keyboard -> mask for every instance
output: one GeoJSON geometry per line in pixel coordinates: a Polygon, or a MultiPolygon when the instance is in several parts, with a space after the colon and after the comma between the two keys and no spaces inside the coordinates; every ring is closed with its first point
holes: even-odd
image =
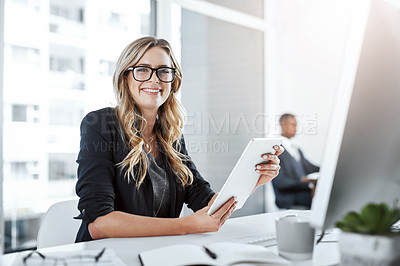
{"type": "Polygon", "coordinates": [[[260,234],[254,235],[248,235],[231,239],[231,241],[246,244],[260,244],[260,243],[268,241],[269,242],[273,240],[276,240],[276,236],[275,232],[271,232],[269,233],[260,234]]]}
{"type": "MultiPolygon", "coordinates": [[[[254,235],[247,235],[239,237],[233,238],[229,241],[236,242],[246,244],[257,244],[264,245],[264,246],[276,244],[276,233],[274,232],[269,232],[267,233],[260,234],[254,235]]],[[[325,231],[325,235],[329,235],[332,231],[332,229],[325,231]]],[[[317,232],[317,239],[321,234],[320,230],[319,229],[317,232]]]]}

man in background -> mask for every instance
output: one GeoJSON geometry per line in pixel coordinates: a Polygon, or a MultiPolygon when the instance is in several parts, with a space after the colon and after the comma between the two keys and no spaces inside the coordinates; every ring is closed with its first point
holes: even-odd
{"type": "Polygon", "coordinates": [[[280,208],[290,209],[291,208],[298,208],[309,209],[311,206],[313,189],[316,182],[305,177],[310,173],[319,172],[319,167],[312,164],[305,158],[303,152],[292,142],[292,138],[296,135],[297,123],[295,116],[287,113],[281,116],[279,121],[282,129],[282,136],[283,138],[282,145],[286,150],[279,156],[281,168],[279,174],[272,182],[275,193],[276,201],[276,205],[280,208]]]}

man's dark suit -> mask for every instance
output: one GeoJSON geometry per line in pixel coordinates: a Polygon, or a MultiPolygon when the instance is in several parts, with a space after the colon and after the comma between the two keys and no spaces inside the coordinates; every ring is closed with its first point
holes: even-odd
{"type": "Polygon", "coordinates": [[[306,208],[310,208],[312,199],[311,190],[306,182],[302,182],[300,179],[308,174],[319,171],[319,168],[308,161],[304,156],[301,150],[299,148],[300,158],[300,162],[295,160],[290,153],[286,151],[279,156],[281,169],[278,176],[272,180],[274,190],[276,199],[276,205],[280,208],[292,208],[292,206],[297,205],[305,206],[306,208]]]}

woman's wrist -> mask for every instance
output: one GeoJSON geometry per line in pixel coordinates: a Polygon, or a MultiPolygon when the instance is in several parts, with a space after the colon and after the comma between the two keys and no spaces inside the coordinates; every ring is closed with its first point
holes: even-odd
{"type": "Polygon", "coordinates": [[[179,234],[182,235],[190,234],[191,233],[190,226],[189,216],[184,216],[186,217],[177,218],[178,224],[177,222],[178,230],[179,234]]]}

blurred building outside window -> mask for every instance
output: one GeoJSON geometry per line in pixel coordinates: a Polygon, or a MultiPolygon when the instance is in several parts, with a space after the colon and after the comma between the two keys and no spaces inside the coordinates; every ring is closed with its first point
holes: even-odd
{"type": "Polygon", "coordinates": [[[76,198],[75,189],[77,165],[76,160],[79,149],[80,134],[79,130],[80,122],[86,113],[93,110],[114,105],[112,78],[115,62],[123,48],[130,42],[139,37],[150,34],[150,23],[151,0],[122,0],[112,1],[78,0],[74,1],[52,0],[5,0],[4,25],[4,56],[3,107],[4,115],[3,134],[3,203],[5,228],[4,253],[35,248],[37,234],[41,218],[51,204],[60,201],[76,198]],[[19,21],[22,16],[24,22],[19,21]]]}
{"type": "MultiPolygon", "coordinates": [[[[79,123],[87,112],[115,104],[112,86],[112,75],[116,60],[123,48],[131,41],[144,35],[149,35],[155,28],[150,7],[168,5],[169,1],[139,0],[77,0],[73,1],[53,0],[5,0],[4,57],[4,95],[3,156],[4,160],[3,205],[5,216],[5,252],[34,248],[41,217],[50,205],[58,201],[75,198],[76,159],[79,148],[79,123]],[[19,17],[24,17],[25,24],[21,25],[19,17]]],[[[229,118],[235,128],[228,128],[228,132],[211,131],[206,134],[188,133],[187,140],[191,154],[205,177],[213,183],[216,190],[221,186],[249,138],[263,135],[264,120],[254,120],[254,130],[249,132],[246,127],[238,127],[237,123],[242,123],[263,114],[265,62],[265,37],[264,0],[256,0],[252,5],[240,0],[198,0],[194,6],[191,1],[171,1],[172,7],[166,17],[171,25],[159,18],[165,17],[165,9],[157,9],[157,35],[170,41],[183,68],[182,101],[188,112],[188,121],[205,129],[197,118],[204,119],[213,125],[210,129],[220,128],[228,111],[232,114],[229,118]],[[247,86],[249,81],[254,89],[252,94],[242,95],[243,88],[247,86]],[[224,149],[216,152],[214,144],[221,144],[224,149]],[[241,69],[236,63],[235,59],[241,61],[241,69]],[[233,105],[242,109],[229,109],[233,105]],[[233,146],[223,146],[229,141],[233,146]],[[203,142],[207,142],[205,146],[197,146],[203,142]],[[214,162],[208,163],[211,155],[214,162]]],[[[260,193],[252,198],[254,206],[245,215],[264,211],[264,199],[260,193]]]]}

